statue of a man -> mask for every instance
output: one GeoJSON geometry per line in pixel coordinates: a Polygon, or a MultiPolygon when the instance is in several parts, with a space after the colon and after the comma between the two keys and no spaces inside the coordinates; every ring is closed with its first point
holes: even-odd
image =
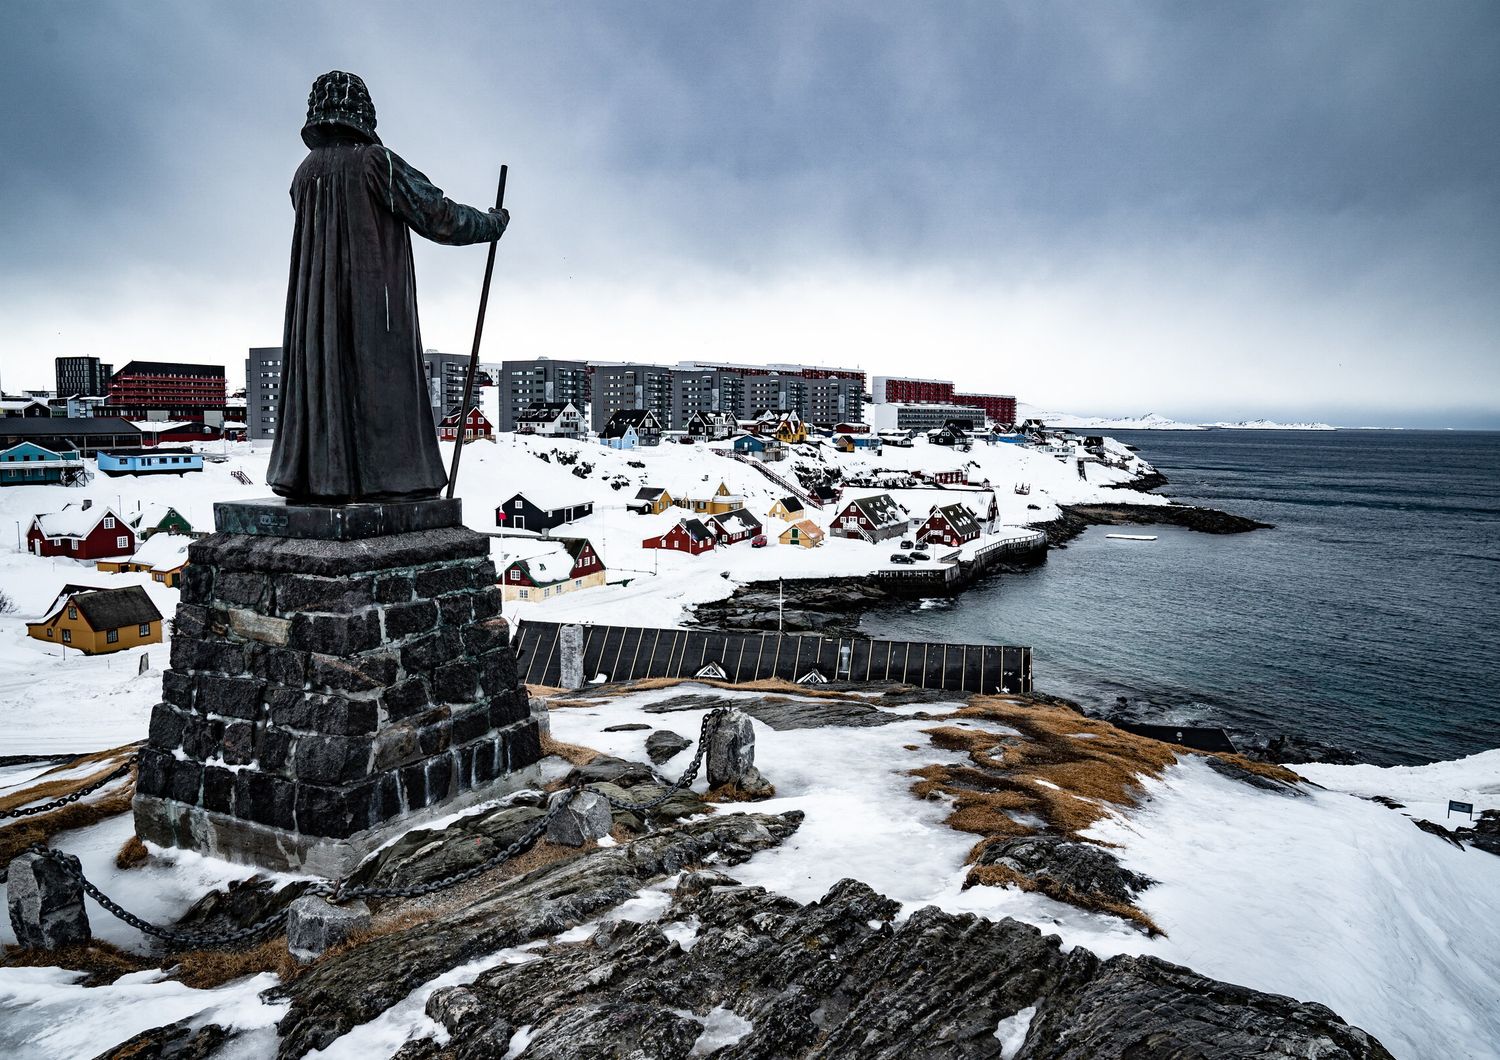
{"type": "Polygon", "coordinates": [[[498,240],[508,225],[508,211],[486,211],[452,202],[422,174],[382,144],[376,133],[375,111],[364,82],[355,75],[334,70],[314,81],[302,138],[310,149],[290,186],[295,215],[284,331],[281,400],[268,476],[273,491],[289,500],[308,504],[434,497],[446,483],[425,381],[409,229],[440,244],[463,245],[498,240]]]}

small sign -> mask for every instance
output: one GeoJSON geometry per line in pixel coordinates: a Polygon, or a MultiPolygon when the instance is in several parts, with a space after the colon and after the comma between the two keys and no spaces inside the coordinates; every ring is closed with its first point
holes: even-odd
{"type": "Polygon", "coordinates": [[[1457,812],[1467,814],[1472,819],[1474,804],[1452,800],[1448,801],[1448,814],[1450,817],[1453,812],[1457,812]]]}

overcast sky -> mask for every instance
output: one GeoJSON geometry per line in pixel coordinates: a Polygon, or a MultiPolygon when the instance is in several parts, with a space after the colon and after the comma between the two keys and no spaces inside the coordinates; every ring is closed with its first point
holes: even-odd
{"type": "MultiPolygon", "coordinates": [[[[1067,411],[1207,418],[1317,418],[1345,424],[1500,426],[1500,11],[1496,3],[897,3],[217,4],[13,2],[0,6],[0,380],[8,390],[51,385],[56,354],[226,362],[237,380],[247,346],[280,343],[291,226],[289,179],[306,151],[298,135],[312,78],[331,68],[355,71],[370,85],[384,141],[459,201],[490,206],[499,163],[509,162],[512,226],[502,244],[482,357],[684,358],[855,364],[874,374],[921,374],[1067,411]]],[[[421,245],[416,259],[425,342],[442,350],[468,351],[485,250],[421,245]]]]}

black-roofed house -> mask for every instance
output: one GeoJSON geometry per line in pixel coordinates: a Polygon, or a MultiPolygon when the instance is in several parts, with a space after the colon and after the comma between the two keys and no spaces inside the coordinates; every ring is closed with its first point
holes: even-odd
{"type": "Polygon", "coordinates": [[[64,587],[47,612],[39,621],[27,624],[28,635],[37,640],[64,645],[89,654],[103,654],[162,641],[162,615],[142,586],[106,588],[69,584],[64,587]]]}
{"type": "Polygon", "coordinates": [[[662,426],[654,411],[647,409],[621,409],[615,411],[599,434],[600,442],[615,448],[634,448],[638,446],[655,446],[660,445],[662,426]],[[632,436],[635,440],[634,444],[628,443],[632,436]]]}
{"type": "Polygon", "coordinates": [[[665,488],[655,487],[642,487],[637,493],[634,499],[626,504],[628,511],[638,514],[647,515],[659,514],[675,503],[674,499],[665,488]]]}
{"type": "Polygon", "coordinates": [[[742,508],[711,516],[707,521],[709,528],[714,534],[719,545],[733,544],[753,537],[761,533],[763,528],[760,520],[747,508],[742,508]]]}
{"type": "Polygon", "coordinates": [[[910,527],[910,519],[907,513],[891,495],[882,493],[851,500],[840,510],[831,523],[829,533],[835,536],[874,542],[900,536],[910,527]]]}
{"type": "Polygon", "coordinates": [[[682,518],[663,534],[644,539],[642,543],[642,548],[680,551],[695,555],[714,549],[717,543],[716,535],[698,518],[682,518]]]}
{"type": "Polygon", "coordinates": [[[736,417],[727,412],[705,411],[700,410],[692,413],[685,424],[685,433],[691,438],[711,441],[728,439],[734,435],[737,429],[736,417]]]}
{"type": "Polygon", "coordinates": [[[585,432],[583,413],[570,402],[535,402],[515,414],[515,433],[564,438],[581,439],[585,432]]]}
{"type": "Polygon", "coordinates": [[[800,498],[788,495],[777,500],[768,511],[768,516],[790,522],[794,522],[803,518],[805,514],[805,508],[800,498]]]}
{"type": "Polygon", "coordinates": [[[973,511],[962,502],[933,507],[929,515],[917,532],[916,538],[923,543],[957,547],[980,536],[982,526],[973,511]]]}
{"type": "Polygon", "coordinates": [[[558,493],[541,492],[533,488],[523,492],[519,492],[495,508],[496,525],[508,529],[517,529],[543,532],[593,514],[594,502],[558,493]]]}

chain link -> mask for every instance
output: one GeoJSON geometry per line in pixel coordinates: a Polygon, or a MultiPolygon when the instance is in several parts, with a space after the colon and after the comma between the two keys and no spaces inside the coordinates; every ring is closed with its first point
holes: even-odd
{"type": "Polygon", "coordinates": [[[105,786],[112,781],[128,774],[138,760],[138,755],[133,753],[116,769],[88,786],[45,804],[0,811],[0,819],[12,819],[23,818],[52,811],[75,802],[105,786]]]}
{"type": "MultiPolygon", "coordinates": [[[[588,790],[603,797],[611,807],[640,813],[658,807],[694,783],[707,752],[710,729],[716,720],[729,714],[732,708],[722,707],[707,712],[702,722],[696,755],[680,777],[661,796],[638,804],[615,798],[580,782],[569,787],[517,839],[485,861],[459,872],[420,884],[380,887],[366,885],[346,888],[347,881],[316,880],[305,893],[324,896],[335,903],[365,898],[415,898],[438,892],[479,877],[530,849],[581,792],[588,790]]],[[[217,932],[197,932],[164,928],[151,923],[123,908],[89,881],[73,860],[39,842],[28,849],[52,860],[79,884],[105,911],[146,934],[175,946],[209,947],[249,941],[284,923],[290,914],[287,907],[247,927],[217,932]]],[[[128,771],[138,757],[133,755],[120,769],[98,782],[49,806],[11,814],[17,817],[74,801],[128,771]]]]}

